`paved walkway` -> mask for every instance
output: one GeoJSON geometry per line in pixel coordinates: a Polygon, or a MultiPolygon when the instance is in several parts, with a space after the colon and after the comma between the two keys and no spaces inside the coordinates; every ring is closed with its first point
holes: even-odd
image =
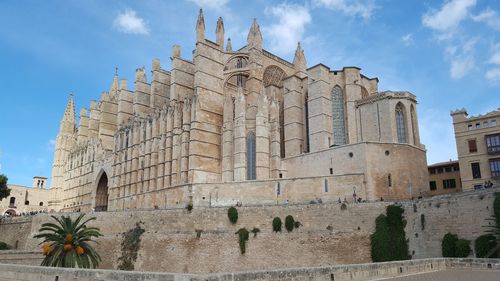
{"type": "Polygon", "coordinates": [[[500,281],[500,270],[460,270],[449,270],[426,273],[386,279],[382,279],[380,280],[395,281],[500,281]]]}

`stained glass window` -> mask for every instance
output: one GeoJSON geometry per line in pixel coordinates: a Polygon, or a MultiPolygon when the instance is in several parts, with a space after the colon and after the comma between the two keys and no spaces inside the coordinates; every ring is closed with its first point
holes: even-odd
{"type": "Polygon", "coordinates": [[[404,108],[402,104],[398,103],[396,106],[396,120],[397,132],[398,142],[401,143],[407,143],[406,136],[406,132],[404,108]]]}
{"type": "Polygon", "coordinates": [[[256,143],[255,134],[251,131],[247,136],[247,145],[246,143],[247,149],[247,180],[255,180],[256,178],[256,143]]]}
{"type": "Polygon", "coordinates": [[[342,90],[339,86],[334,86],[332,93],[332,101],[333,133],[333,137],[334,145],[342,145],[346,144],[345,130],[344,101],[342,90]]]}

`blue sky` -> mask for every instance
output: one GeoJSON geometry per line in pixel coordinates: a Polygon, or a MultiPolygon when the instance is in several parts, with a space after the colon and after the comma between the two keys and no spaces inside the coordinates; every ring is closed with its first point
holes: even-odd
{"type": "Polygon", "coordinates": [[[30,185],[32,176],[39,175],[50,177],[54,142],[69,94],[73,90],[77,109],[88,107],[90,100],[99,98],[102,91],[108,90],[116,67],[121,78],[128,78],[131,89],[135,69],[144,66],[150,71],[152,58],[161,58],[163,68],[169,69],[171,45],[176,44],[182,45],[182,56],[190,60],[195,38],[194,30],[199,6],[205,11],[206,37],[215,41],[215,26],[218,15],[223,17],[227,36],[231,37],[234,50],[244,45],[252,19],[257,18],[263,32],[265,48],[291,61],[298,41],[302,42],[309,67],[320,62],[336,69],[352,65],[360,67],[365,75],[380,78],[379,90],[408,90],[417,96],[421,140],[427,147],[429,164],[457,157],[451,119],[449,115],[450,110],[465,107],[471,116],[500,108],[500,1],[492,0],[404,0],[361,0],[251,1],[217,0],[167,1],[154,0],[142,1],[0,0],[0,94],[2,109],[0,113],[0,173],[7,174],[10,183],[30,185]]]}

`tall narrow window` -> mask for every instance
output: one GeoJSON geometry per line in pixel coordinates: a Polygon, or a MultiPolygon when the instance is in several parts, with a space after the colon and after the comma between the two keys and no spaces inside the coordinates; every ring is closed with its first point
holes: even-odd
{"type": "Polygon", "coordinates": [[[329,192],[329,190],[328,179],[324,179],[324,192],[329,192]]]}
{"type": "Polygon", "coordinates": [[[344,99],[342,91],[339,86],[335,86],[332,91],[332,95],[331,99],[332,103],[333,133],[333,139],[334,145],[342,145],[346,144],[345,128],[344,99]]]}
{"type": "Polygon", "coordinates": [[[310,152],[309,129],[309,119],[308,98],[308,92],[305,93],[304,105],[304,109],[305,127],[305,152],[310,152]]]}
{"type": "Polygon", "coordinates": [[[279,102],[279,120],[280,140],[280,154],[281,158],[285,158],[285,139],[284,120],[284,106],[283,102],[279,102]]]}
{"type": "Polygon", "coordinates": [[[247,180],[255,180],[256,178],[256,143],[255,134],[251,131],[247,136],[247,141],[246,145],[247,147],[247,180]]]}
{"type": "Polygon", "coordinates": [[[398,103],[396,106],[396,120],[397,132],[398,142],[401,143],[407,143],[406,134],[406,129],[405,118],[404,107],[402,103],[398,103]]]}
{"type": "Polygon", "coordinates": [[[410,114],[412,130],[413,139],[413,143],[414,145],[418,145],[419,141],[418,140],[418,128],[416,120],[416,115],[415,110],[413,104],[412,104],[410,108],[410,114]]]}
{"type": "Polygon", "coordinates": [[[480,164],[476,162],[475,163],[471,163],[471,165],[472,175],[474,179],[477,179],[481,178],[480,164]]]}
{"type": "Polygon", "coordinates": [[[468,140],[468,142],[469,152],[472,153],[477,152],[477,148],[476,139],[470,139],[472,140],[468,140]]]}

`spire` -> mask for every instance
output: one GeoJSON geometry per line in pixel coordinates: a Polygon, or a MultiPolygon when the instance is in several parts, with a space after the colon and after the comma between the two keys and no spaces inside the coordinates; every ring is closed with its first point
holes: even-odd
{"type": "Polygon", "coordinates": [[[196,41],[199,42],[204,42],[205,34],[205,26],[203,14],[203,10],[201,9],[200,8],[199,13],[196,26],[196,41]]]}
{"type": "Polygon", "coordinates": [[[76,126],[76,116],[74,102],[73,97],[73,93],[70,93],[70,97],[65,110],[60,126],[60,132],[70,133],[70,134],[74,133],[76,126]]]}
{"type": "Polygon", "coordinates": [[[224,50],[224,26],[222,17],[219,17],[217,22],[216,31],[216,42],[221,50],[224,50]]]}
{"type": "Polygon", "coordinates": [[[253,47],[258,49],[262,49],[262,36],[259,25],[258,24],[256,18],[254,18],[251,28],[247,37],[247,45],[251,48],[253,47]]]}
{"type": "Polygon", "coordinates": [[[116,66],[115,71],[115,72],[112,84],[109,92],[112,93],[116,92],[117,90],[118,92],[119,86],[119,80],[117,70],[118,72],[118,68],[116,66]]]}
{"type": "Polygon", "coordinates": [[[232,47],[231,40],[232,39],[228,38],[226,48],[226,52],[232,52],[232,47]]]}
{"type": "Polygon", "coordinates": [[[294,67],[299,71],[306,72],[307,67],[307,63],[305,58],[303,48],[302,50],[300,42],[298,42],[296,51],[295,52],[295,56],[293,62],[294,67]]]}

